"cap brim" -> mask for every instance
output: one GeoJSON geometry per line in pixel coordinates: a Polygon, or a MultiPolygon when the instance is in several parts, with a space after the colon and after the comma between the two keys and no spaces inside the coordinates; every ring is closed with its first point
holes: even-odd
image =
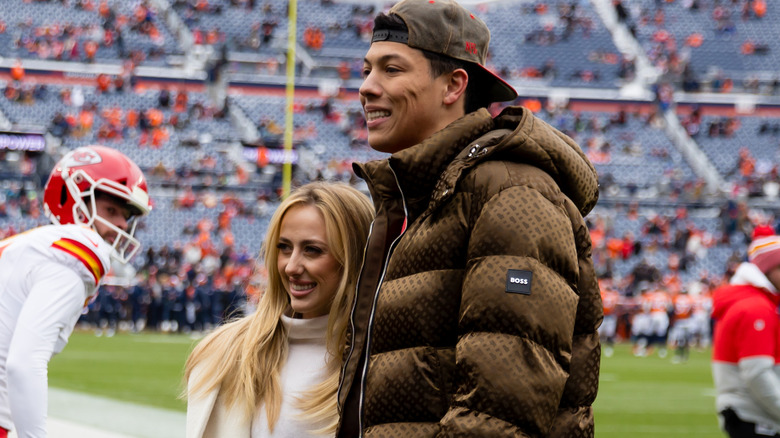
{"type": "Polygon", "coordinates": [[[483,66],[478,64],[472,63],[474,67],[473,73],[477,73],[478,77],[475,79],[483,84],[478,88],[484,92],[484,96],[489,98],[490,102],[497,102],[512,101],[518,97],[518,93],[514,88],[501,78],[483,66]]]}

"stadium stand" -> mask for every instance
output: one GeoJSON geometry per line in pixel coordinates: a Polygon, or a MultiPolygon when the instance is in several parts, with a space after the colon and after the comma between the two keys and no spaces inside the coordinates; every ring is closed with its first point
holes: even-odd
{"type": "MultiPolygon", "coordinates": [[[[246,307],[263,287],[263,273],[255,266],[267,220],[279,201],[287,107],[292,106],[293,185],[320,178],[363,186],[353,176],[350,163],[385,157],[368,146],[357,91],[373,15],[391,3],[314,0],[298,1],[295,98],[289,103],[283,91],[287,48],[287,2],[280,0],[132,0],[11,0],[0,2],[0,42],[5,58],[0,59],[0,131],[45,133],[46,152],[0,149],[0,233],[5,237],[45,222],[38,201],[49,167],[64,150],[99,142],[121,150],[139,163],[149,177],[156,207],[139,234],[149,250],[115,275],[114,286],[127,289],[127,294],[105,293],[88,318],[96,327],[198,331],[218,324],[229,308],[246,307]],[[182,310],[195,299],[200,310],[193,320],[182,310]],[[108,309],[126,308],[122,315],[106,313],[108,309]]],[[[743,255],[739,252],[756,224],[778,224],[778,139],[780,135],[780,98],[778,91],[777,5],[759,0],[713,1],[499,0],[469,4],[492,29],[490,64],[518,89],[520,103],[577,141],[600,173],[601,200],[588,220],[594,243],[593,255],[599,274],[627,296],[634,294],[640,272],[657,270],[659,285],[719,284],[743,255]]]]}
{"type": "Polygon", "coordinates": [[[6,56],[92,63],[97,61],[119,63],[128,57],[133,58],[137,63],[164,64],[166,55],[182,54],[176,41],[157,17],[155,10],[147,1],[119,2],[89,0],[73,2],[72,8],[61,2],[35,1],[31,2],[12,1],[0,3],[0,14],[4,30],[0,35],[0,46],[6,56]]]}
{"type": "Polygon", "coordinates": [[[780,11],[769,2],[762,0],[723,2],[696,0],[676,2],[643,1],[621,2],[625,19],[632,32],[641,43],[654,65],[666,73],[685,81],[691,90],[701,87],[716,92],[730,91],[752,82],[769,85],[776,90],[780,60],[777,43],[780,30],[772,24],[780,17],[780,11]]]}

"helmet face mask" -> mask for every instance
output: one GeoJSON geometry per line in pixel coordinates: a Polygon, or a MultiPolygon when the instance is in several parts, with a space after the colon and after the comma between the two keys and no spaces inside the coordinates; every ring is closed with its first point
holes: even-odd
{"type": "Polygon", "coordinates": [[[112,241],[105,240],[113,247],[112,258],[123,264],[128,263],[137,253],[141,247],[140,241],[134,235],[139,219],[139,215],[131,213],[127,219],[127,229],[123,230],[99,214],[98,201],[101,197],[111,197],[119,201],[125,200],[114,195],[107,189],[105,181],[98,181],[93,183],[88,191],[79,193],[80,197],[74,205],[74,218],[80,223],[98,231],[98,223],[105,229],[109,228],[115,235],[112,241]],[[88,213],[83,215],[84,210],[88,213]]]}
{"type": "Polygon", "coordinates": [[[119,151],[101,146],[88,146],[73,150],[63,157],[52,172],[44,190],[44,212],[54,224],[79,224],[88,226],[98,231],[98,227],[110,230],[109,234],[116,236],[110,241],[106,240],[114,249],[111,256],[121,263],[127,263],[138,251],[141,245],[134,235],[139,216],[147,214],[151,208],[145,178],[137,165],[119,151]],[[127,219],[127,230],[123,230],[98,214],[98,198],[104,195],[113,198],[130,211],[131,215],[127,219]]]}

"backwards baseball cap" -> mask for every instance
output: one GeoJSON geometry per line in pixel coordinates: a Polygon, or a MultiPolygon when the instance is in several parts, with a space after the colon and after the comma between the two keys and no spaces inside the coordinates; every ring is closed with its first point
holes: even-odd
{"type": "Polygon", "coordinates": [[[494,102],[514,100],[518,95],[514,88],[485,67],[490,39],[490,31],[484,22],[453,0],[402,0],[390,9],[389,13],[397,15],[404,21],[409,33],[396,30],[375,30],[372,37],[372,43],[378,41],[386,41],[402,43],[410,47],[435,53],[470,63],[476,67],[478,87],[483,96],[494,102]]]}
{"type": "Polygon", "coordinates": [[[765,275],[780,264],[780,236],[774,235],[764,235],[753,240],[748,248],[748,261],[757,266],[765,275]]]}

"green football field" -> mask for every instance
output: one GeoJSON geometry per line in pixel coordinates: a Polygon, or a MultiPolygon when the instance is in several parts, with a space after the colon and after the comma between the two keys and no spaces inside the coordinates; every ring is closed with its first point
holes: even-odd
{"type": "Polygon", "coordinates": [[[164,408],[185,411],[187,405],[178,397],[184,387],[182,379],[185,360],[196,341],[187,336],[180,335],[149,333],[137,334],[119,333],[112,337],[98,337],[89,331],[75,331],[63,352],[53,358],[49,367],[49,382],[51,386],[164,408]]]}
{"type": "MultiPolygon", "coordinates": [[[[598,398],[595,404],[596,438],[648,437],[722,437],[714,411],[714,393],[710,369],[710,351],[692,352],[688,363],[672,364],[671,355],[664,359],[655,356],[640,358],[632,356],[628,345],[618,345],[613,356],[602,358],[601,381],[598,398]]],[[[196,341],[187,336],[158,334],[118,334],[111,338],[97,337],[91,332],[75,332],[64,352],[52,359],[49,372],[51,386],[169,409],[184,411],[186,407],[184,402],[178,398],[183,387],[182,376],[184,360],[196,341]]]]}
{"type": "Polygon", "coordinates": [[[601,375],[599,392],[595,405],[596,437],[612,438],[625,437],[639,438],[674,437],[726,437],[719,429],[715,412],[715,395],[710,366],[711,351],[692,351],[688,363],[672,364],[671,351],[664,360],[655,355],[647,357],[633,357],[629,345],[618,345],[612,357],[602,357],[601,375]]]}

